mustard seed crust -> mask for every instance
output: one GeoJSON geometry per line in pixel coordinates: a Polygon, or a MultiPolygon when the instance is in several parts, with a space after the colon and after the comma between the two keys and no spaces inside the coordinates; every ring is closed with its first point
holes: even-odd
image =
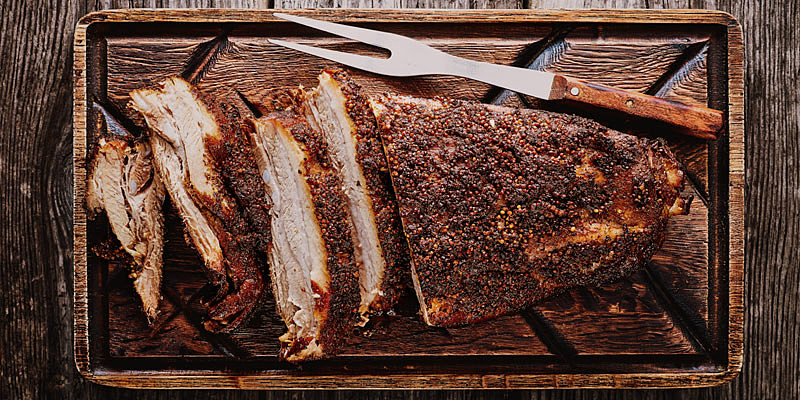
{"type": "Polygon", "coordinates": [[[419,283],[424,317],[430,325],[449,326],[476,322],[523,309],[544,298],[580,285],[597,285],[626,276],[642,266],[662,244],[667,220],[683,185],[683,176],[676,161],[662,142],[621,134],[581,117],[540,111],[511,109],[440,98],[429,100],[387,95],[374,98],[372,103],[381,131],[405,231],[411,250],[411,261],[419,283]],[[669,182],[670,174],[680,179],[669,182]]]}

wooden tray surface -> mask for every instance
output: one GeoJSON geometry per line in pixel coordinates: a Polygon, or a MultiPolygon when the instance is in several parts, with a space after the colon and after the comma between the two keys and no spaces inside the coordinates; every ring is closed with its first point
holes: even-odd
{"type": "Polygon", "coordinates": [[[741,368],[742,340],[743,220],[743,124],[741,27],[730,15],[721,12],[626,10],[549,11],[309,10],[294,12],[412,36],[452,54],[483,61],[535,68],[728,111],[728,131],[715,143],[672,134],[668,128],[614,114],[547,103],[462,78],[435,76],[396,80],[354,70],[349,73],[371,93],[389,91],[420,96],[442,96],[575,113],[596,119],[613,128],[639,135],[664,137],[688,173],[687,191],[695,196],[690,214],[672,219],[664,246],[643,270],[626,279],[600,288],[580,288],[548,300],[524,312],[476,325],[449,329],[430,328],[421,323],[413,299],[403,302],[396,315],[373,320],[369,329],[357,330],[342,356],[297,367],[277,360],[277,338],[285,329],[269,300],[246,325],[230,335],[214,335],[202,330],[203,298],[209,291],[198,256],[185,244],[182,224],[174,209],[168,205],[162,316],[154,329],[148,328],[124,266],[101,260],[90,250],[113,236],[104,218],[86,222],[85,201],[87,152],[106,128],[91,104],[96,101],[111,109],[133,129],[142,129],[144,121],[127,107],[129,91],[187,71],[197,76],[199,89],[215,94],[234,88],[247,98],[258,99],[265,88],[313,86],[320,70],[337,64],[269,44],[267,38],[283,38],[313,45],[373,55],[382,53],[357,43],[275,19],[268,10],[129,10],[92,13],[80,20],[75,37],[74,145],[75,213],[75,356],[79,371],[98,383],[129,387],[350,388],[438,388],[661,387],[710,386],[731,380],[741,368]]]}

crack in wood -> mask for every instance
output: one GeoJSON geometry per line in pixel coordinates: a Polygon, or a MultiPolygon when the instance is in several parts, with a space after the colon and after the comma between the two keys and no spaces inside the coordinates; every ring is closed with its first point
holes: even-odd
{"type": "Polygon", "coordinates": [[[184,69],[181,77],[195,86],[215,64],[218,59],[222,54],[235,51],[233,44],[228,37],[231,28],[225,27],[220,35],[209,41],[199,44],[192,53],[184,65],[184,69]]]}
{"type": "Polygon", "coordinates": [[[255,118],[262,118],[263,114],[245,95],[238,90],[235,91],[235,92],[246,107],[255,118]]]}
{"type": "MultiPolygon", "coordinates": [[[[570,24],[566,25],[555,26],[552,30],[545,38],[526,46],[520,53],[511,65],[512,66],[536,70],[542,70],[556,61],[567,50],[569,46],[564,39],[571,32],[575,29],[576,25],[570,24]]],[[[491,86],[482,98],[482,102],[498,105],[502,103],[517,92],[495,86],[491,86]]],[[[530,108],[523,96],[519,96],[521,100],[526,107],[530,108]]]]}
{"type": "Polygon", "coordinates": [[[102,115],[105,122],[106,132],[110,133],[114,136],[125,137],[141,137],[142,134],[138,126],[130,120],[119,110],[110,103],[104,103],[95,97],[93,97],[92,103],[92,107],[94,110],[102,115]]]}
{"type": "Polygon", "coordinates": [[[706,339],[706,335],[699,331],[689,314],[679,303],[670,292],[653,269],[652,265],[648,262],[643,269],[647,284],[652,290],[658,303],[662,305],[665,310],[673,320],[696,351],[712,359],[711,345],[706,339]]]}
{"type": "Polygon", "coordinates": [[[532,330],[547,348],[552,353],[563,359],[568,365],[573,366],[578,352],[572,344],[553,326],[547,320],[541,312],[534,307],[531,307],[521,313],[522,317],[532,330]]]}

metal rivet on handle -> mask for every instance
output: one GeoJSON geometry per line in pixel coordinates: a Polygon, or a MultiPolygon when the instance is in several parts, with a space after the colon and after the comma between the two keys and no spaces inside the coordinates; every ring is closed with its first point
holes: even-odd
{"type": "Polygon", "coordinates": [[[626,104],[628,107],[632,107],[634,105],[634,101],[632,99],[628,99],[626,102],[626,104]]]}
{"type": "Polygon", "coordinates": [[[580,92],[578,88],[576,87],[572,87],[570,91],[570,94],[574,96],[578,96],[580,92]]]}

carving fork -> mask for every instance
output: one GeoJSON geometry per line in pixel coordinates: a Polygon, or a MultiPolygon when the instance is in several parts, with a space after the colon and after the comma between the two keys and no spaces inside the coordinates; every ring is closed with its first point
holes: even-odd
{"type": "Polygon", "coordinates": [[[589,82],[547,72],[469,60],[454,56],[435,49],[416,40],[400,35],[281,13],[273,13],[276,17],[388,50],[392,53],[388,59],[378,58],[330,50],[281,40],[269,39],[271,43],[320,57],[366,71],[388,76],[405,77],[428,75],[450,75],[467,78],[546,100],[559,100],[564,99],[664,122],[682,129],[683,133],[703,139],[716,139],[725,124],[724,112],[704,107],[693,106],[648,95],[589,82]]]}

